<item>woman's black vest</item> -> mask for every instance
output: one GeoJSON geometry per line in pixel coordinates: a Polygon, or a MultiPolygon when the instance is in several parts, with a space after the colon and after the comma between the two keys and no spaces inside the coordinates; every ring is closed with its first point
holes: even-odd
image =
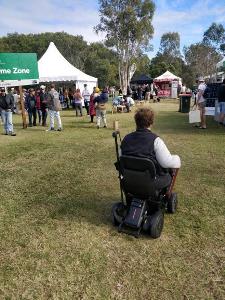
{"type": "Polygon", "coordinates": [[[134,156],[138,157],[147,158],[151,159],[154,163],[156,167],[157,174],[161,175],[160,174],[165,172],[161,166],[159,164],[156,159],[156,156],[154,150],[154,144],[155,140],[158,136],[147,129],[137,129],[136,131],[131,133],[124,137],[123,142],[122,140],[121,147],[122,155],[134,156]]]}

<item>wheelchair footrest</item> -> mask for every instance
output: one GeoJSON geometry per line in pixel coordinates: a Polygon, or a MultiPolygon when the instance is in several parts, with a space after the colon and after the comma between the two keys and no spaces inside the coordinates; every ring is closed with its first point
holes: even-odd
{"type": "Polygon", "coordinates": [[[121,232],[124,233],[131,235],[137,238],[139,237],[142,227],[137,228],[139,229],[131,228],[132,227],[127,228],[125,224],[123,222],[119,225],[118,229],[118,232],[121,233],[121,232]]]}
{"type": "Polygon", "coordinates": [[[127,213],[122,223],[127,226],[137,230],[141,227],[146,211],[146,201],[141,199],[133,198],[131,202],[131,204],[127,213]]]}

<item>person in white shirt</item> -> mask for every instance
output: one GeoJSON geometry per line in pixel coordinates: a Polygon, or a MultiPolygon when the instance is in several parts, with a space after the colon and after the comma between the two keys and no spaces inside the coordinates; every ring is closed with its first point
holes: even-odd
{"type": "Polygon", "coordinates": [[[87,84],[84,84],[84,89],[82,93],[82,96],[84,100],[84,105],[87,112],[87,115],[89,115],[89,112],[90,98],[91,95],[87,87],[87,84]]]}
{"type": "Polygon", "coordinates": [[[201,122],[200,126],[196,126],[201,129],[206,129],[206,119],[205,112],[206,100],[203,95],[206,88],[207,87],[203,78],[199,78],[199,83],[197,97],[197,104],[199,108],[200,112],[201,122]]]}
{"type": "Polygon", "coordinates": [[[45,131],[53,131],[55,130],[54,125],[54,118],[56,118],[58,124],[58,128],[57,131],[62,131],[62,124],[60,114],[61,106],[59,98],[59,94],[55,89],[55,85],[53,84],[51,84],[51,89],[47,95],[47,105],[49,110],[50,122],[50,126],[48,130],[45,131]]]}
{"type": "Polygon", "coordinates": [[[20,108],[20,96],[15,88],[13,92],[14,101],[14,105],[15,113],[18,114],[19,114],[20,108]]]}
{"type": "Polygon", "coordinates": [[[181,166],[181,161],[179,155],[172,155],[165,144],[163,140],[151,131],[151,127],[153,123],[154,119],[154,113],[152,109],[148,108],[140,108],[135,114],[136,131],[133,132],[125,136],[121,144],[121,154],[125,155],[151,159],[154,163],[156,168],[157,174],[157,189],[168,187],[171,182],[171,177],[172,169],[179,169],[181,166]]]}

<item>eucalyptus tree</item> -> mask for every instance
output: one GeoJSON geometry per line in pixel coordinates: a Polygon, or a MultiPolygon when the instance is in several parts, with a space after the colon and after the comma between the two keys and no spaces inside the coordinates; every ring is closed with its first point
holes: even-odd
{"type": "Polygon", "coordinates": [[[100,23],[95,28],[96,32],[105,32],[105,43],[106,45],[115,49],[118,57],[118,69],[120,85],[124,93],[126,93],[131,66],[143,51],[149,50],[150,44],[150,39],[152,38],[154,30],[153,29],[152,22],[155,6],[152,0],[99,0],[100,23]]]}
{"type": "Polygon", "coordinates": [[[211,25],[204,33],[203,38],[203,43],[210,46],[215,48],[218,51],[225,55],[225,29],[223,25],[222,24],[218,24],[214,22],[211,25]]]}

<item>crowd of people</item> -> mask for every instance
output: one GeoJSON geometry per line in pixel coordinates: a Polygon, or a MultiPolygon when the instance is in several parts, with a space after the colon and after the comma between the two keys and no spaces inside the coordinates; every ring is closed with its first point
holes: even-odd
{"type": "MultiPolygon", "coordinates": [[[[49,128],[45,131],[62,131],[62,123],[60,113],[61,109],[73,108],[77,117],[82,116],[84,108],[92,124],[96,115],[96,125],[99,130],[102,122],[103,127],[107,128],[106,111],[106,104],[109,98],[109,93],[113,98],[112,105],[118,112],[123,111],[123,107],[128,113],[135,104],[135,101],[147,100],[160,101],[157,97],[157,86],[148,84],[140,85],[132,89],[128,86],[126,95],[124,96],[121,89],[116,97],[116,89],[105,87],[101,93],[99,87],[94,87],[91,93],[86,83],[82,92],[78,89],[61,89],[57,91],[53,83],[48,89],[43,85],[34,89],[24,90],[23,97],[24,106],[28,116],[28,127],[40,125],[46,127],[47,125],[47,118],[49,115],[49,128]],[[55,118],[57,123],[55,127],[55,118]]],[[[19,91],[15,89],[10,89],[7,94],[5,88],[0,88],[0,110],[1,118],[4,128],[4,135],[16,136],[13,126],[13,113],[21,113],[21,101],[19,91]]],[[[201,123],[195,126],[201,129],[206,129],[206,124],[205,109],[206,101],[204,97],[204,93],[207,87],[202,77],[199,81],[198,91],[195,98],[201,115],[201,123]]],[[[218,91],[218,99],[220,111],[219,120],[220,124],[224,124],[225,116],[225,79],[218,91]]],[[[186,91],[186,88],[183,84],[181,93],[186,91]]]]}
{"type": "Polygon", "coordinates": [[[137,86],[133,86],[132,89],[129,87],[128,86],[128,90],[127,94],[133,95],[133,99],[139,101],[145,100],[148,101],[153,100],[153,102],[160,102],[160,98],[158,96],[158,91],[159,87],[155,84],[150,85],[150,84],[140,84],[137,86]]]}
{"type": "Polygon", "coordinates": [[[117,112],[121,112],[123,109],[124,106],[126,108],[126,112],[128,113],[132,110],[131,109],[135,104],[135,102],[131,96],[132,95],[122,95],[122,93],[119,93],[119,95],[114,97],[112,103],[113,107],[117,112]]]}
{"type": "MultiPolygon", "coordinates": [[[[53,83],[48,90],[44,85],[42,85],[36,89],[30,88],[28,91],[24,90],[22,102],[23,101],[25,110],[28,116],[28,126],[31,127],[39,125],[46,127],[47,125],[47,118],[49,115],[49,128],[45,131],[62,131],[62,124],[60,112],[63,108],[73,107],[77,116],[83,116],[83,107],[85,107],[87,115],[90,116],[90,122],[93,123],[96,115],[96,120],[97,128],[100,128],[102,122],[103,127],[107,128],[106,113],[106,103],[108,102],[109,92],[107,88],[104,88],[101,93],[99,87],[94,87],[92,93],[90,93],[87,85],[85,84],[82,94],[80,89],[76,89],[71,95],[65,88],[64,93],[56,90],[53,83]],[[56,118],[57,126],[55,126],[55,120],[56,118]]],[[[0,111],[2,122],[4,126],[4,134],[7,135],[16,136],[13,127],[13,113],[21,113],[21,101],[19,93],[16,89],[10,89],[7,94],[5,88],[0,88],[0,111]]]]}

